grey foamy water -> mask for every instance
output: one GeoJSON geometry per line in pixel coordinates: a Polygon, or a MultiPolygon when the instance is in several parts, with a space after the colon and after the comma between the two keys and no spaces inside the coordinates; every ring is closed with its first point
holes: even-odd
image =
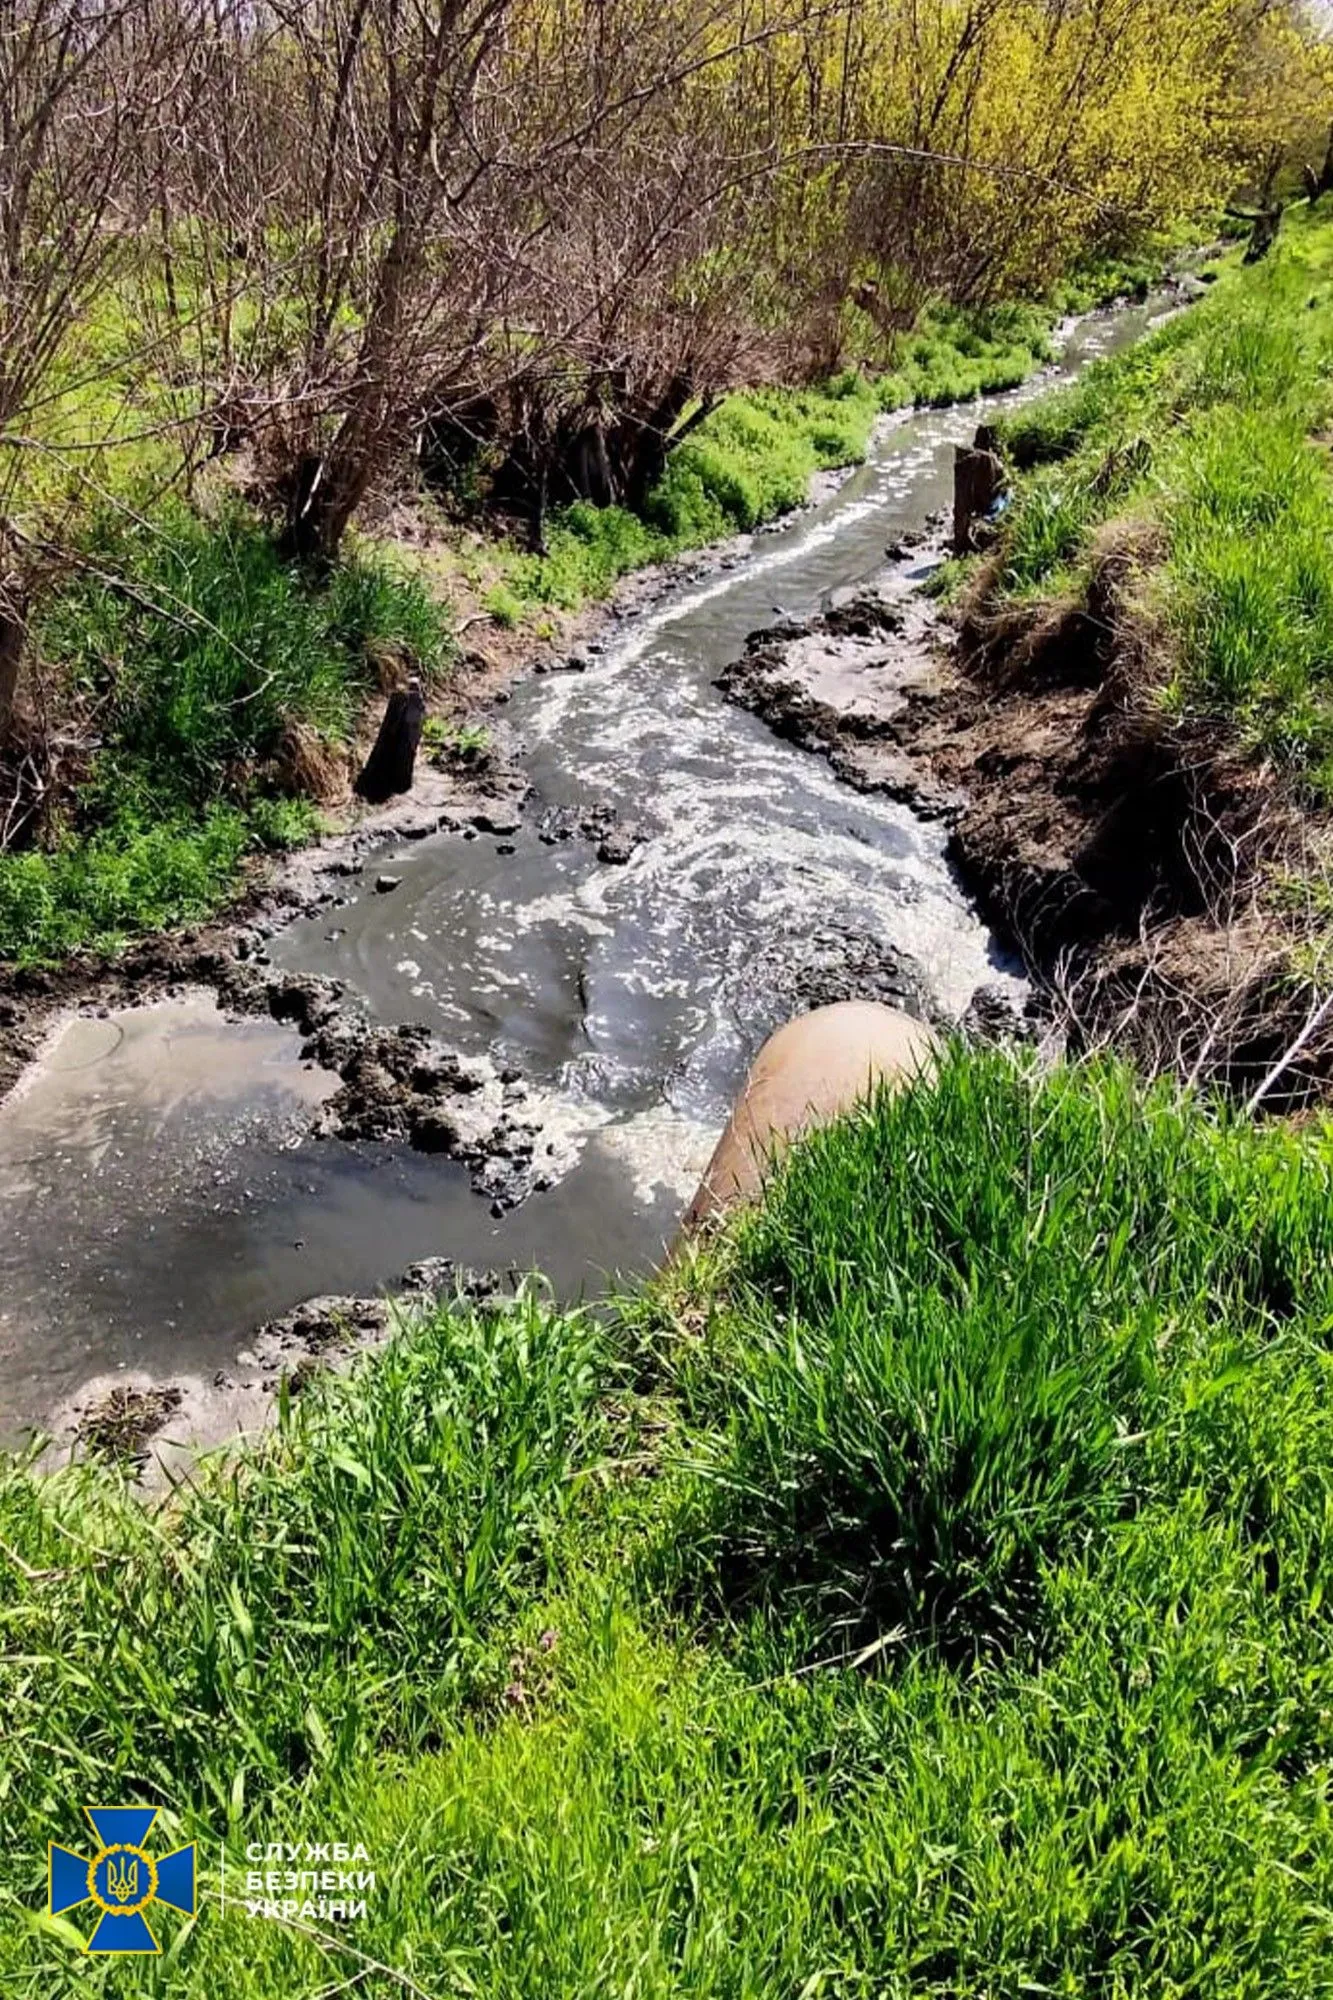
{"type": "MultiPolygon", "coordinates": [[[[814,613],[828,595],[882,571],[885,546],[949,500],[953,446],[1007,396],[886,425],[868,463],[786,528],[760,536],[729,565],[617,629],[586,673],[529,679],[506,710],[535,792],[512,835],[442,835],[374,857],[343,909],[302,918],[272,941],[277,965],[343,977],[382,1021],[423,1021],[464,1052],[485,1051],[540,1085],[552,1121],[583,1144],[561,1181],[497,1221],[458,1167],[436,1159],[301,1137],[312,1102],[329,1083],[299,1066],[294,1035],[268,1024],[225,1022],[207,999],[172,1002],[69,1025],[0,1113],[0,1198],[9,1226],[0,1250],[0,1434],[44,1422],[83,1387],[131,1370],[207,1379],[232,1367],[252,1327],[314,1292],[375,1291],[420,1256],[544,1270],[562,1295],[599,1289],[609,1273],[643,1270],[659,1257],[757,1043],[800,999],[803,972],[851,943],[911,960],[940,1012],[959,1014],[977,985],[1013,976],[948,871],[942,831],[888,800],[850,791],[819,758],[786,744],[712,686],[753,628],[814,613]],[[624,867],[599,862],[592,840],[542,840],[543,816],[599,803],[638,823],[645,837],[624,867]],[[392,896],[373,893],[386,865],[402,880],[392,896]]],[[[1061,373],[1139,335],[1154,317],[1147,306],[1082,321],[1068,338],[1061,373]]]]}

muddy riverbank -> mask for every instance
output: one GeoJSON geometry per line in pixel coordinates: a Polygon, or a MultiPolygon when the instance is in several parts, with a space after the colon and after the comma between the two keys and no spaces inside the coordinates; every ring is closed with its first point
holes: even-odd
{"type": "MultiPolygon", "coordinates": [[[[1307,1031],[1308,994],[1298,972],[1298,930],[1273,881],[1326,876],[1327,827],[1293,800],[1277,774],[1221,728],[1172,726],[1158,703],[1144,697],[1141,622],[1128,600],[1147,556],[1129,531],[1105,548],[1087,603],[1006,604],[984,568],[956,611],[942,611],[891,563],[858,592],[813,618],[757,630],[718,680],[726,697],[829,763],[850,785],[886,794],[947,825],[949,860],[997,934],[1019,955],[1034,986],[1027,1009],[1049,1037],[1077,1050],[1113,1044],[1142,1062],[1247,1097],[1262,1087],[1268,1109],[1295,1109],[1333,1093],[1333,1047],[1307,1031]]],[[[941,529],[917,553],[940,560],[947,546],[941,529]]]]}

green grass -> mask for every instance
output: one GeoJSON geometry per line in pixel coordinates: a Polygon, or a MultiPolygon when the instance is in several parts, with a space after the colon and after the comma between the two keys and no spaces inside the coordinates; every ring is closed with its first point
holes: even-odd
{"type": "MultiPolygon", "coordinates": [[[[17,1996],[121,1990],[121,1968],[85,1959],[40,1919],[46,1838],[81,1840],[81,1801],[146,1797],[171,1809],[164,1836],[200,1837],[212,1892],[224,1837],[235,1898],[253,1840],[362,1840],[379,1880],[344,1941],[435,1995],[568,1996],[1081,1995],[1202,2000],[1327,1995],[1333,1882],[1329,1797],[1333,1540],[1333,1140],[1323,1127],[1259,1129],[1106,1066],[1039,1074],[974,1054],[897,1099],[883,1098],[798,1150],[759,1210],[701,1261],[608,1322],[535,1304],[429,1315],[378,1360],[293,1402],[275,1439],[156,1517],[78,1475],[41,1482],[17,1467],[0,1484],[1,1980],[17,1996]]],[[[162,1919],[175,1956],[134,1969],[136,1992],[295,2000],[364,1974],[357,1992],[402,1992],[382,1971],[209,1897],[194,1927],[162,1919]]]]}
{"type": "Polygon", "coordinates": [[[281,562],[263,526],[238,508],[207,521],[182,506],[159,510],[151,520],[109,513],[90,525],[71,578],[42,606],[35,647],[61,680],[68,705],[98,744],[78,785],[73,811],[43,847],[0,854],[0,957],[40,963],[85,945],[106,951],[134,933],[206,916],[233,893],[244,857],[258,848],[289,846],[310,835],[314,821],[308,803],[282,796],[281,754],[286,733],[297,727],[328,743],[343,743],[374,681],[374,655],[388,652],[433,673],[449,655],[441,614],[419,582],[377,556],[356,551],[318,587],[281,562]]]}
{"type": "Polygon", "coordinates": [[[0,954],[24,966],[54,962],[83,947],[110,953],[136,933],[202,920],[224,904],[234,890],[247,855],[262,851],[282,851],[312,837],[318,825],[313,810],[297,801],[257,801],[246,811],[213,804],[199,816],[144,822],[126,810],[82,838],[69,834],[54,847],[0,855],[0,954]]]}
{"type": "Polygon", "coordinates": [[[1073,387],[1007,421],[1005,447],[1023,475],[1000,539],[1004,586],[1017,597],[1084,589],[1101,524],[1120,516],[1157,524],[1165,554],[1145,594],[1145,605],[1166,636],[1158,693],[1170,713],[1226,721],[1258,749],[1278,757],[1320,801],[1333,795],[1333,485],[1325,431],[1333,406],[1333,222],[1297,209],[1271,257],[1248,271],[1232,263],[1204,301],[1131,353],[1097,364],[1073,387]]]}

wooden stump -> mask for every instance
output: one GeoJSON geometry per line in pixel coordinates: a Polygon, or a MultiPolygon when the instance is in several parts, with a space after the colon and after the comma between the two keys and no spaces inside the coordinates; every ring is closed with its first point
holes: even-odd
{"type": "Polygon", "coordinates": [[[954,483],[953,550],[957,556],[974,552],[978,546],[977,524],[984,521],[1004,487],[1004,467],[996,453],[979,440],[992,436],[989,431],[978,432],[978,444],[955,447],[954,483]]]}
{"type": "Polygon", "coordinates": [[[382,804],[391,797],[411,791],[415,762],[425,716],[425,702],[420,683],[414,679],[407,690],[396,690],[389,698],[374,747],[355,783],[356,794],[371,804],[382,804]]]}

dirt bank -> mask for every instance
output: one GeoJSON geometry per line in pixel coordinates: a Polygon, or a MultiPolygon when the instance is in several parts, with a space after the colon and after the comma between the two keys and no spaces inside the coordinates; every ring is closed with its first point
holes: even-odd
{"type": "Polygon", "coordinates": [[[374,1296],[317,1296],[255,1330],[230,1368],[217,1370],[210,1379],[186,1375],[165,1379],[141,1371],[91,1380],[53,1416],[43,1462],[50,1468],[73,1454],[118,1465],[151,1490],[184,1473],[200,1453],[260,1430],[272,1420],[275,1396],[283,1383],[289,1396],[300,1395],[322,1369],[347,1367],[356,1355],[383,1344],[400,1321],[440,1301],[479,1304],[511,1295],[518,1279],[512,1274],[463,1268],[443,1257],[411,1265],[385,1294],[374,1296]]]}
{"type": "Polygon", "coordinates": [[[949,824],[951,859],[990,923],[1026,960],[1046,1023],[1077,1050],[1114,1042],[1150,1067],[1210,1081],[1275,1110],[1329,1096],[1333,1083],[1333,1037],[1302,963],[1315,898],[1291,885],[1328,880],[1329,826],[1298,808],[1272,768],[1248,758],[1224,732],[1172,726],[1151,693],[1145,636],[1131,608],[1129,584],[1152,554],[1127,538],[1103,550],[1086,604],[1004,606],[984,571],[957,613],[941,613],[919,587],[944,550],[942,529],[917,548],[896,551],[874,585],[807,623],[759,631],[718,684],[777,731],[827,757],[850,783],[886,792],[949,824]]]}

